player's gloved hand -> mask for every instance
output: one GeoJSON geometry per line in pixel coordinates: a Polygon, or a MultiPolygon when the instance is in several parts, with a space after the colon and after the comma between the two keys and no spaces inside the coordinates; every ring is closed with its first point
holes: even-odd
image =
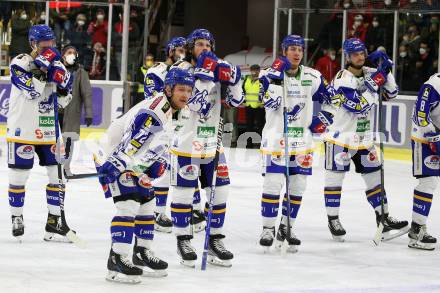
{"type": "Polygon", "coordinates": [[[126,170],[126,163],[123,161],[113,156],[110,156],[104,164],[100,167],[99,172],[100,175],[99,180],[101,184],[108,184],[114,182],[120,174],[126,170]]]}
{"type": "Polygon", "coordinates": [[[47,73],[48,81],[49,82],[55,82],[58,86],[62,88],[66,88],[68,84],[71,84],[72,80],[71,81],[71,76],[69,71],[67,71],[63,64],[59,61],[54,61],[54,62],[49,68],[48,75],[47,73]]]}
{"type": "Polygon", "coordinates": [[[34,64],[35,64],[37,68],[41,69],[47,72],[54,61],[58,61],[61,60],[61,55],[59,51],[55,48],[51,47],[43,50],[34,60],[34,64]]]}
{"type": "Polygon", "coordinates": [[[85,120],[86,125],[88,128],[91,124],[92,126],[93,121],[93,117],[86,117],[85,120]]]}
{"type": "Polygon", "coordinates": [[[326,111],[321,111],[317,114],[318,115],[313,117],[312,122],[309,127],[312,133],[316,133],[319,134],[324,133],[328,126],[330,126],[333,122],[333,114],[330,113],[326,111]]]}
{"type": "Polygon", "coordinates": [[[368,58],[375,67],[381,67],[381,69],[387,73],[389,73],[389,71],[392,67],[393,66],[393,62],[384,51],[377,50],[368,55],[368,58]]]}
{"type": "Polygon", "coordinates": [[[364,83],[368,90],[372,92],[378,92],[379,88],[385,84],[387,80],[387,73],[380,68],[379,68],[370,76],[365,77],[364,83]]]}
{"type": "Polygon", "coordinates": [[[195,77],[204,80],[214,81],[214,73],[216,70],[218,63],[218,59],[216,55],[212,52],[206,51],[207,52],[202,52],[197,59],[196,68],[195,66],[194,73],[195,77]]]}
{"type": "Polygon", "coordinates": [[[427,132],[429,133],[425,133],[424,136],[428,142],[430,148],[433,153],[439,154],[440,150],[440,132],[427,132]]]}
{"type": "Polygon", "coordinates": [[[273,62],[271,66],[268,70],[268,77],[271,79],[275,79],[282,80],[284,77],[284,71],[288,70],[291,68],[291,64],[288,59],[284,56],[280,56],[273,62]]]}
{"type": "Polygon", "coordinates": [[[156,179],[160,177],[164,174],[168,167],[168,165],[167,161],[163,159],[159,159],[159,160],[154,161],[152,165],[150,165],[148,169],[145,172],[146,176],[147,174],[149,178],[156,179]]]}
{"type": "Polygon", "coordinates": [[[215,73],[214,71],[215,76],[214,81],[218,80],[221,83],[228,85],[235,85],[240,81],[241,77],[241,71],[239,67],[228,64],[230,63],[224,62],[219,62],[217,66],[215,73]]]}

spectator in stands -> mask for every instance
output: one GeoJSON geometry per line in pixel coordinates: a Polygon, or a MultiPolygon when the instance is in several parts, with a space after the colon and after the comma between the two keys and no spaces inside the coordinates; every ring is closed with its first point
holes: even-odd
{"type": "Polygon", "coordinates": [[[144,94],[144,80],[148,69],[153,66],[155,62],[154,55],[150,53],[149,53],[145,56],[143,64],[141,65],[136,73],[135,80],[138,84],[136,98],[134,105],[141,101],[145,99],[144,94]]]}
{"type": "Polygon", "coordinates": [[[11,59],[18,55],[22,53],[27,49],[29,49],[28,33],[31,26],[31,23],[27,14],[25,10],[17,10],[16,14],[12,16],[11,23],[11,43],[9,49],[9,55],[11,59]]]}
{"type": "Polygon", "coordinates": [[[324,77],[329,83],[340,69],[340,63],[336,61],[336,53],[335,49],[331,48],[329,48],[324,56],[318,59],[315,65],[315,69],[319,71],[324,77]]]}
{"type": "Polygon", "coordinates": [[[399,48],[399,55],[396,64],[396,82],[399,87],[401,91],[412,91],[416,90],[417,85],[413,82],[413,62],[410,58],[408,51],[408,47],[402,44],[399,48]]]}
{"type": "Polygon", "coordinates": [[[373,17],[372,25],[368,27],[367,33],[366,36],[366,45],[369,52],[375,51],[379,46],[384,46],[386,45],[385,32],[385,28],[380,25],[379,19],[377,16],[373,17]]]}
{"type": "Polygon", "coordinates": [[[59,119],[62,133],[66,143],[65,151],[67,160],[64,164],[64,171],[66,175],[72,175],[70,168],[70,162],[73,156],[73,150],[74,142],[79,139],[81,114],[83,109],[85,114],[85,122],[88,128],[93,122],[92,95],[92,90],[88,75],[81,64],[79,62],[78,53],[75,47],[70,45],[68,45],[62,49],[63,62],[67,69],[74,77],[72,88],[72,101],[63,109],[59,109],[59,119]]]}
{"type": "Polygon", "coordinates": [[[421,40],[421,38],[418,27],[414,24],[413,24],[409,26],[408,31],[408,44],[410,56],[412,58],[418,56],[419,49],[421,40]]]}
{"type": "MultiPolygon", "coordinates": [[[[245,96],[246,116],[246,131],[250,133],[251,132],[256,132],[260,135],[265,123],[265,111],[262,103],[259,97],[260,82],[259,81],[260,65],[255,64],[250,67],[250,75],[246,76],[243,85],[243,92],[245,96]]],[[[253,144],[248,140],[248,147],[252,148],[253,144]]]]}
{"type": "Polygon", "coordinates": [[[0,22],[2,22],[2,24],[0,24],[3,28],[3,30],[7,27],[12,15],[12,13],[11,2],[7,1],[1,1],[0,4],[0,22]]]}
{"type": "Polygon", "coordinates": [[[46,19],[46,15],[45,11],[43,11],[39,13],[36,13],[34,19],[33,17],[32,23],[33,25],[40,24],[45,24],[46,19]]]}
{"type": "Polygon", "coordinates": [[[433,56],[438,56],[439,36],[439,20],[438,16],[432,16],[430,20],[430,23],[429,30],[424,38],[425,39],[426,39],[428,43],[430,48],[432,48],[431,54],[432,52],[433,56]]]}
{"type": "Polygon", "coordinates": [[[357,38],[364,42],[365,42],[368,25],[368,23],[364,23],[363,20],[363,15],[359,14],[355,16],[354,21],[351,27],[348,32],[348,38],[357,38]]]}
{"type": "Polygon", "coordinates": [[[70,29],[70,19],[69,21],[70,13],[70,8],[56,8],[54,9],[50,9],[50,19],[53,20],[54,31],[56,39],[57,45],[59,48],[63,42],[64,38],[64,34],[70,29]]]}
{"type": "Polygon", "coordinates": [[[429,45],[427,41],[425,40],[424,40],[420,42],[419,49],[419,56],[416,60],[415,65],[415,73],[414,77],[416,78],[412,79],[417,81],[418,86],[421,86],[434,72],[433,63],[434,59],[430,51],[429,45]]]}
{"type": "Polygon", "coordinates": [[[89,75],[91,79],[99,80],[103,80],[105,76],[104,76],[106,68],[106,51],[102,44],[98,42],[94,44],[93,49],[93,57],[91,67],[89,70],[89,75]]]}
{"type": "Polygon", "coordinates": [[[66,33],[67,44],[74,46],[76,48],[78,48],[79,62],[81,64],[86,68],[90,68],[92,62],[93,54],[91,50],[91,39],[89,35],[86,30],[86,23],[87,19],[85,15],[80,13],[76,16],[76,20],[74,25],[66,33]]]}
{"type": "Polygon", "coordinates": [[[108,26],[108,22],[105,18],[105,13],[103,9],[99,8],[97,11],[96,15],[96,19],[89,24],[87,31],[90,36],[91,34],[92,40],[92,46],[93,46],[98,42],[102,44],[106,44],[107,42],[108,26]]]}

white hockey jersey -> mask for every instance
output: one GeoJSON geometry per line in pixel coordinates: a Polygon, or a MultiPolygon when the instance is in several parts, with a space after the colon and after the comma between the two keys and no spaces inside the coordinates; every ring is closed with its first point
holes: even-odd
{"type": "Polygon", "coordinates": [[[411,136],[412,140],[423,143],[428,143],[424,135],[429,132],[436,133],[440,132],[440,106],[439,108],[440,100],[440,74],[436,73],[429,78],[422,86],[414,106],[412,124],[412,129],[411,136]]]}
{"type": "MultiPolygon", "coordinates": [[[[330,100],[331,94],[328,90],[328,84],[318,71],[308,67],[300,65],[298,72],[295,76],[285,76],[285,85],[286,97],[284,97],[283,86],[271,83],[264,98],[266,113],[266,123],[262,132],[262,137],[261,150],[263,154],[284,155],[284,126],[283,103],[286,102],[288,126],[287,127],[289,154],[294,154],[307,153],[313,151],[314,146],[312,133],[309,128],[312,121],[314,101],[322,104],[325,111],[330,100]],[[276,107],[267,107],[267,99],[277,101],[276,107]]],[[[259,76],[265,75],[268,72],[264,71],[259,76]]]]}
{"type": "MultiPolygon", "coordinates": [[[[334,114],[333,121],[324,137],[325,141],[351,149],[366,149],[372,146],[374,142],[374,120],[375,118],[373,109],[378,106],[379,97],[379,93],[369,91],[364,84],[364,79],[376,71],[376,69],[364,66],[363,69],[363,77],[355,77],[351,72],[346,69],[340,70],[332,82],[332,85],[335,91],[343,90],[345,95],[357,96],[363,106],[367,105],[372,108],[362,113],[355,113],[348,110],[341,106],[341,100],[345,98],[342,94],[338,94],[332,97],[332,104],[339,108],[334,114]]],[[[393,76],[390,72],[387,76],[387,82],[383,85],[383,89],[388,98],[393,98],[397,96],[398,92],[398,87],[393,76]]]]}
{"type": "MultiPolygon", "coordinates": [[[[10,64],[11,80],[11,92],[9,102],[9,109],[7,117],[7,141],[37,145],[48,144],[54,144],[56,139],[55,132],[54,101],[51,95],[56,88],[53,84],[38,79],[33,76],[32,71],[36,69],[33,58],[27,54],[20,54],[13,59],[10,64]]],[[[59,105],[66,106],[71,99],[71,89],[67,88],[68,95],[64,96],[57,95],[59,105]]],[[[66,69],[65,82],[68,85],[68,80],[72,77],[66,69]]],[[[56,66],[65,67],[62,63],[58,61],[56,66]]]]}

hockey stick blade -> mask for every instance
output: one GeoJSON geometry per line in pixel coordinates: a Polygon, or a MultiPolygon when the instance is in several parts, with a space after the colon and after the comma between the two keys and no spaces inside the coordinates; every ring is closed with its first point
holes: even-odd
{"type": "Polygon", "coordinates": [[[86,242],[84,241],[80,238],[71,230],[70,230],[66,233],[66,237],[74,244],[79,248],[84,249],[87,247],[86,242]]]}
{"type": "Polygon", "coordinates": [[[375,236],[373,240],[374,244],[378,247],[382,240],[382,237],[384,226],[382,222],[380,222],[375,234],[375,236]]]}
{"type": "Polygon", "coordinates": [[[94,177],[99,177],[99,173],[86,173],[82,174],[75,174],[68,176],[65,177],[70,180],[75,179],[82,179],[94,177]]]}

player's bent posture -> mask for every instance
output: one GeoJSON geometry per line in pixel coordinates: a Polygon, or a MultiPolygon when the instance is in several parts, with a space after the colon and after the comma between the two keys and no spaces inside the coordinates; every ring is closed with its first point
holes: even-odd
{"type": "MultiPolygon", "coordinates": [[[[181,259],[182,264],[194,267],[197,254],[190,241],[193,237],[190,229],[191,213],[194,192],[200,179],[201,186],[206,192],[208,198],[211,193],[211,189],[214,167],[214,158],[216,151],[217,137],[220,115],[221,103],[220,88],[222,83],[226,88],[226,103],[232,106],[237,106],[244,102],[240,78],[241,74],[239,68],[217,58],[214,52],[215,47],[213,35],[205,29],[196,29],[187,38],[188,53],[187,60],[182,65],[192,69],[196,79],[193,93],[188,103],[189,108],[179,114],[178,121],[180,128],[174,135],[174,139],[171,149],[171,179],[172,193],[171,214],[173,222],[173,229],[177,238],[177,251],[181,259]]],[[[217,172],[215,193],[214,197],[210,235],[208,262],[229,267],[233,254],[226,249],[222,241],[224,237],[223,228],[225,218],[227,197],[229,193],[229,178],[228,169],[223,151],[221,150],[217,172]]]]}
{"type": "Polygon", "coordinates": [[[319,72],[306,66],[300,65],[304,52],[304,39],[296,35],[290,35],[285,37],[281,45],[284,54],[275,60],[270,69],[262,73],[260,80],[262,85],[261,93],[266,111],[266,123],[262,133],[262,148],[265,169],[263,191],[261,202],[261,212],[263,219],[263,231],[260,238],[260,245],[266,248],[272,246],[275,236],[275,223],[277,219],[280,200],[280,193],[286,180],[285,150],[283,104],[287,110],[287,124],[289,167],[289,179],[290,183],[288,192],[290,199],[290,211],[287,211],[287,194],[283,196],[282,211],[282,216],[276,237],[276,248],[280,248],[284,241],[288,241],[289,251],[296,252],[296,248],[301,242],[292,231],[290,237],[287,237],[287,217],[290,216],[290,223],[292,227],[297,215],[306,186],[307,176],[312,174],[313,143],[312,134],[324,132],[326,127],[331,124],[333,115],[324,109],[331,108],[330,99],[332,95],[327,83],[319,72]],[[313,105],[315,101],[323,105],[323,109],[317,116],[313,117],[313,105]]]}
{"type": "Polygon", "coordinates": [[[356,172],[361,174],[366,186],[366,198],[375,211],[377,224],[380,222],[382,212],[381,203],[383,193],[384,209],[384,222],[383,239],[389,239],[406,233],[408,229],[408,221],[399,221],[389,216],[387,199],[384,188],[381,184],[381,166],[374,145],[374,114],[372,110],[374,105],[378,106],[378,99],[390,99],[397,96],[398,88],[390,71],[392,64],[387,55],[379,51],[373,53],[368,57],[373,63],[380,64],[377,69],[364,66],[367,56],[365,45],[359,39],[353,38],[345,41],[343,45],[343,49],[347,62],[347,67],[339,72],[332,82],[333,87],[337,94],[332,97],[332,103],[340,108],[333,118],[333,122],[324,137],[325,143],[325,185],[324,192],[325,204],[328,217],[328,226],[333,238],[338,241],[342,241],[346,232],[339,221],[339,211],[343,180],[346,174],[350,169],[350,161],[354,163],[356,172]],[[378,96],[381,91],[382,96],[378,96]]]}
{"type": "Polygon", "coordinates": [[[168,264],[154,256],[151,246],[154,235],[154,213],[155,201],[151,180],[158,178],[163,174],[166,167],[166,161],[161,158],[162,154],[167,151],[173,113],[184,108],[191,95],[194,84],[194,76],[186,70],[174,69],[167,73],[165,80],[165,89],[163,93],[157,93],[154,98],[141,101],[120,118],[114,121],[107,131],[107,141],[102,143],[103,148],[95,159],[100,176],[100,181],[107,197],[113,197],[117,211],[111,222],[111,232],[112,244],[107,264],[108,272],[107,279],[111,281],[134,283],[140,282],[138,275],[165,276],[168,264]],[[136,237],[131,262],[128,256],[133,238],[133,233],[136,237]],[[145,170],[139,172],[139,163],[145,170]],[[100,158],[104,158],[105,162],[101,164],[100,158]]]}
{"type": "Polygon", "coordinates": [[[408,235],[410,239],[408,246],[411,248],[415,248],[427,250],[434,250],[437,239],[428,234],[426,228],[427,219],[429,215],[434,193],[438,184],[438,178],[440,175],[440,110],[439,104],[440,100],[440,75],[436,74],[431,76],[429,80],[424,83],[419,92],[415,105],[413,116],[412,128],[413,174],[418,180],[418,184],[414,189],[412,221],[410,230],[408,235]]]}
{"type": "MultiPolygon", "coordinates": [[[[144,84],[144,90],[146,100],[151,97],[157,92],[163,91],[166,73],[172,68],[184,67],[186,62],[182,62],[186,55],[186,39],[182,37],[174,37],[167,43],[166,50],[167,58],[165,62],[159,62],[149,69],[146,74],[144,84]]],[[[165,174],[157,180],[153,181],[154,190],[156,198],[155,221],[155,230],[170,233],[172,230],[172,221],[165,215],[170,183],[170,175],[169,170],[166,170],[165,174]]],[[[202,231],[205,225],[205,219],[200,202],[200,192],[198,187],[197,187],[194,194],[191,222],[194,231],[198,232],[202,231]]],[[[177,120],[178,117],[174,117],[177,119],[173,119],[174,127],[177,130],[180,126],[177,120]]],[[[169,160],[169,156],[165,157],[169,160]]]]}
{"type": "Polygon", "coordinates": [[[68,241],[66,237],[67,227],[62,223],[60,215],[59,186],[56,155],[56,141],[55,128],[60,126],[55,124],[54,107],[54,97],[57,96],[59,107],[65,107],[71,100],[71,91],[72,77],[61,61],[61,55],[55,47],[55,37],[53,32],[47,25],[35,25],[29,29],[29,40],[32,50],[30,54],[20,54],[11,61],[10,68],[12,83],[7,124],[8,161],[9,173],[9,201],[12,217],[12,235],[19,238],[24,234],[23,210],[25,195],[25,186],[34,162],[35,153],[39,158],[40,165],[46,167],[49,181],[46,187],[46,194],[48,210],[48,215],[44,240],[51,241],[68,241]]]}

